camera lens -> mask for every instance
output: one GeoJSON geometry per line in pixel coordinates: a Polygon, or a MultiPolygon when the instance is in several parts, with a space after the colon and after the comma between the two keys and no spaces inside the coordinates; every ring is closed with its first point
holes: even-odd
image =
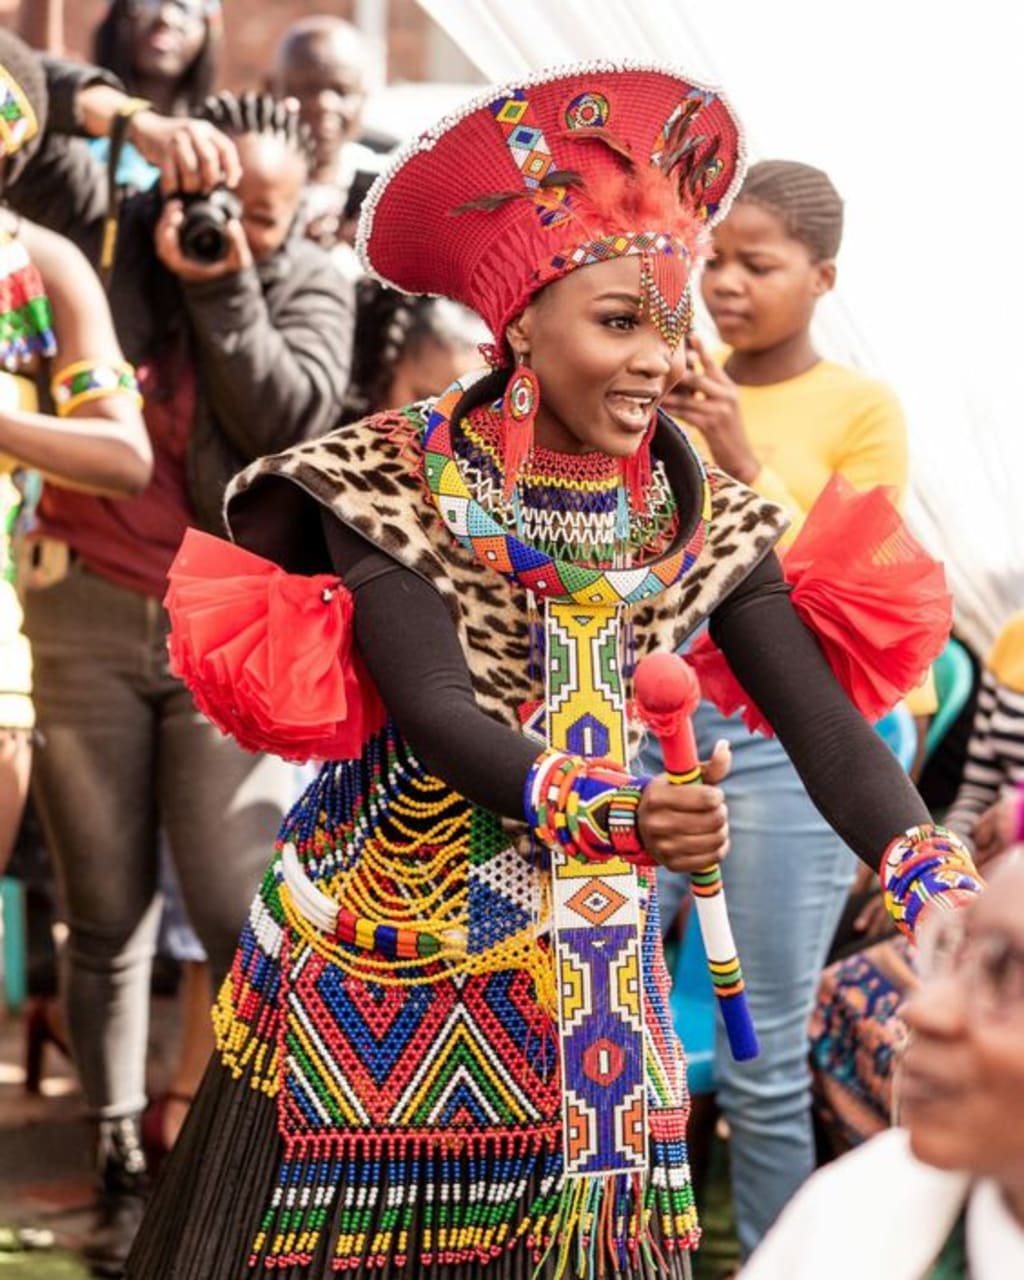
{"type": "Polygon", "coordinates": [[[209,264],[221,261],[227,256],[228,248],[227,238],[223,229],[210,222],[194,220],[191,226],[187,222],[181,227],[180,242],[182,252],[188,257],[196,261],[209,264]]]}
{"type": "Polygon", "coordinates": [[[219,187],[207,196],[185,198],[185,217],[179,232],[179,243],[183,254],[192,260],[207,264],[212,264],[225,260],[230,250],[230,243],[226,231],[229,220],[240,215],[241,206],[236,197],[225,189],[219,187]]]}

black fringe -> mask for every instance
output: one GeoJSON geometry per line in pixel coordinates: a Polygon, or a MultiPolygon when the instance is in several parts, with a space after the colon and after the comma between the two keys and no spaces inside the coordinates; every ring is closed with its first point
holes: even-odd
{"type": "MultiPolygon", "coordinates": [[[[214,1057],[211,1061],[180,1136],[163,1169],[126,1268],[126,1280],[330,1280],[530,1280],[539,1270],[525,1239],[486,1265],[479,1263],[421,1265],[415,1229],[411,1232],[406,1265],[338,1271],[331,1268],[338,1230],[324,1229],[310,1264],[268,1268],[248,1264],[261,1216],[276,1181],[282,1155],[275,1100],[238,1079],[214,1057]]],[[[667,1254],[668,1266],[653,1273],[643,1265],[618,1272],[613,1280],[690,1280],[691,1271],[688,1253],[667,1254]]],[[[557,1260],[557,1248],[544,1260],[538,1280],[553,1276],[557,1260]]],[[[522,1203],[529,1206],[540,1190],[538,1175],[526,1187],[522,1203]]],[[[575,1278],[574,1259],[570,1259],[564,1280],[575,1278]]]]}

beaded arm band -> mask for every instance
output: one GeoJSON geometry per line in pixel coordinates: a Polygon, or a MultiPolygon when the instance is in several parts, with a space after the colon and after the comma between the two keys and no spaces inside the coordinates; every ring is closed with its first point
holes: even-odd
{"type": "Polygon", "coordinates": [[[559,845],[569,854],[587,861],[598,861],[617,856],[637,865],[654,866],[654,861],[642,848],[637,833],[637,812],[647,779],[635,777],[612,761],[586,758],[549,749],[539,756],[528,776],[524,790],[524,807],[526,818],[539,840],[550,847],[559,845]]]}
{"type": "Polygon", "coordinates": [[[955,833],[941,826],[926,824],[908,830],[890,843],[883,856],[880,872],[882,888],[888,911],[902,932],[912,939],[922,916],[934,910],[952,910],[967,903],[982,890],[983,884],[966,847],[955,833]]]}
{"type": "Polygon", "coordinates": [[[32,106],[17,80],[6,68],[0,67],[0,156],[12,156],[27,142],[39,133],[38,120],[32,106]]]}
{"type": "Polygon", "coordinates": [[[120,395],[130,397],[137,406],[141,408],[142,400],[133,366],[126,362],[114,364],[85,360],[81,360],[63,368],[51,380],[51,392],[58,416],[64,417],[72,414],[80,405],[109,396],[120,395]]]}

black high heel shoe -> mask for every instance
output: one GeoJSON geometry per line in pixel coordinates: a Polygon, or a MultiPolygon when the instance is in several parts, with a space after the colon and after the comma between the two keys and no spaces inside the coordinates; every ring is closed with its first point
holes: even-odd
{"type": "Polygon", "coordinates": [[[46,1046],[51,1045],[69,1061],[70,1052],[66,1041],[54,1023],[55,1007],[52,1002],[43,997],[32,1001],[26,1012],[25,1033],[25,1092],[34,1096],[40,1094],[46,1046]]]}

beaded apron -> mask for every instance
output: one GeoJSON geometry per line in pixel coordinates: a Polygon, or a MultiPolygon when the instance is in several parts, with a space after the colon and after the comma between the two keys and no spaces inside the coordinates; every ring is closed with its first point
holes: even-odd
{"type": "MultiPolygon", "coordinates": [[[[250,1251],[251,1270],[308,1265],[328,1235],[334,1270],[487,1264],[517,1245],[549,1274],[674,1274],[699,1237],[683,1138],[688,1104],[681,1048],[672,1030],[653,876],[627,868],[631,883],[619,885],[614,862],[561,881],[551,878],[546,849],[525,856],[522,836],[424,771],[390,723],[357,760],[327,764],[288,817],[214,1014],[220,1058],[239,1080],[275,1099],[283,1148],[279,1174],[250,1251]],[[614,1034],[643,1037],[626,1073],[609,1024],[594,1026],[594,984],[616,991],[614,1034]],[[602,1142],[618,1154],[632,1142],[633,1162],[592,1178],[591,1147],[602,1142]],[[611,1087],[623,1093],[622,1124],[607,1126],[593,1090],[611,1087]],[[592,943],[625,929],[618,957],[572,935],[573,911],[592,943]],[[583,1085],[568,1111],[562,1085],[584,1059],[583,1085]],[[564,1014],[575,1046],[558,1034],[559,984],[564,1014]],[[576,1131],[575,1170],[566,1162],[565,1136],[576,1131]]],[[[547,603],[545,627],[537,611],[532,644],[540,694],[547,668],[548,697],[535,709],[536,726],[586,749],[623,755],[624,586],[641,601],[656,592],[670,547],[674,580],[697,553],[696,545],[679,546],[674,500],[659,463],[645,516],[624,527],[616,475],[545,476],[528,463],[519,482],[519,509],[502,510],[487,411],[479,411],[454,434],[451,462],[477,499],[466,518],[504,521],[547,549],[532,560],[534,594],[543,591],[542,561],[591,594],[614,589],[621,604],[547,603]],[[611,548],[626,552],[635,567],[613,574],[550,558],[575,554],[581,545],[591,565],[611,548]],[[581,685],[553,681],[562,660],[580,670],[580,654],[593,665],[586,704],[578,701],[581,685]],[[602,680],[608,706],[595,715],[602,680]]],[[[436,460],[427,440],[422,459],[428,483],[436,460]]]]}
{"type": "MultiPolygon", "coordinates": [[[[501,569],[544,599],[543,665],[544,669],[543,739],[550,747],[627,764],[627,709],[623,676],[631,665],[623,624],[629,602],[679,579],[700,553],[710,512],[710,490],[704,483],[701,520],[680,552],[645,565],[644,544],[661,533],[661,551],[668,546],[664,476],[653,487],[652,510],[635,529],[614,459],[592,454],[573,459],[545,453],[548,464],[577,494],[573,548],[587,547],[592,554],[587,570],[541,553],[536,540],[522,541],[522,534],[540,522],[522,512],[545,512],[544,485],[535,496],[536,477],[523,478],[521,496],[506,512],[495,511],[501,482],[495,408],[471,413],[461,438],[469,441],[471,485],[466,483],[467,458],[451,428],[450,414],[462,391],[458,383],[436,405],[425,434],[426,474],[444,521],[479,557],[501,569]]],[[[641,879],[636,868],[616,857],[594,866],[555,848],[550,851],[554,949],[562,1075],[564,1175],[588,1180],[577,1189],[581,1202],[620,1194],[622,1177],[646,1176],[648,1170],[644,1016],[641,969],[641,879]]]]}

